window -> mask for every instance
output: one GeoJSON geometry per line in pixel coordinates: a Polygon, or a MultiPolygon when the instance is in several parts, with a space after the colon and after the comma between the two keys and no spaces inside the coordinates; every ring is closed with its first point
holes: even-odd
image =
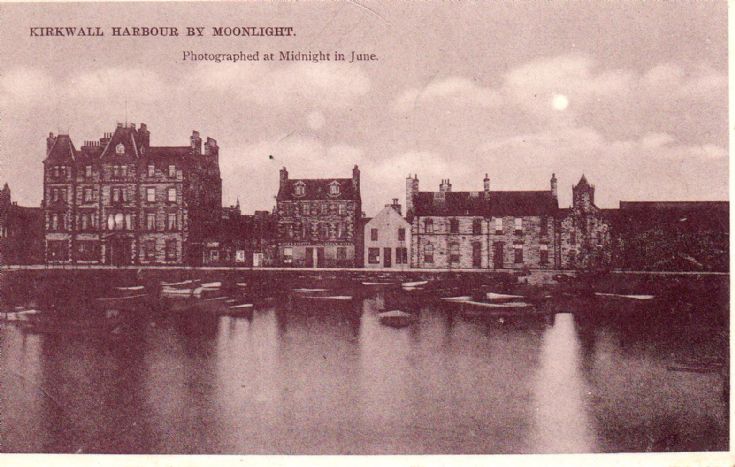
{"type": "Polygon", "coordinates": [[[69,256],[68,242],[63,240],[51,241],[51,240],[47,242],[48,248],[47,252],[49,261],[67,261],[69,256]]]}
{"type": "Polygon", "coordinates": [[[396,249],[396,263],[399,264],[408,264],[408,249],[404,247],[399,247],[397,248],[396,249]]]}
{"type": "Polygon", "coordinates": [[[499,217],[498,217],[496,218],[495,219],[495,232],[498,236],[499,235],[503,233],[503,219],[499,217]]]}
{"type": "Polygon", "coordinates": [[[93,261],[98,259],[97,248],[98,243],[95,241],[78,241],[77,243],[78,259],[84,261],[93,261]]]}
{"type": "Polygon", "coordinates": [[[599,231],[598,230],[596,237],[597,235],[597,245],[602,245],[603,243],[603,232],[599,231]]]}
{"type": "Polygon", "coordinates": [[[571,230],[569,235],[570,235],[569,243],[573,245],[576,244],[576,232],[575,230],[571,230]]]}
{"type": "Polygon", "coordinates": [[[83,193],[83,202],[86,203],[92,202],[93,199],[92,194],[92,189],[90,188],[84,188],[83,193]]]}
{"type": "Polygon", "coordinates": [[[49,224],[49,228],[51,231],[55,231],[59,230],[59,214],[57,213],[51,213],[50,215],[49,224]]]}
{"type": "Polygon", "coordinates": [[[519,264],[523,263],[523,245],[516,244],[518,245],[514,245],[514,263],[519,264]]]}
{"type": "Polygon", "coordinates": [[[127,172],[128,168],[127,166],[122,166],[121,169],[122,177],[126,177],[127,176],[127,172]]]}
{"type": "Polygon", "coordinates": [[[337,247],[337,260],[341,261],[345,261],[347,258],[347,251],[346,247],[337,247]]]}
{"type": "Polygon", "coordinates": [[[146,190],[146,201],[149,202],[154,202],[155,200],[155,191],[156,193],[155,187],[147,187],[146,190]]]}
{"type": "Polygon", "coordinates": [[[155,213],[146,213],[146,229],[150,231],[152,231],[156,229],[155,213]]]}
{"type": "Polygon", "coordinates": [[[177,228],[177,217],[176,213],[168,213],[167,218],[167,229],[170,230],[176,230],[177,228]]]}
{"type": "Polygon", "coordinates": [[[540,245],[540,264],[543,265],[548,265],[549,263],[549,256],[548,245],[544,244],[540,245]]]}
{"type": "Polygon", "coordinates": [[[165,256],[167,261],[176,260],[177,252],[177,240],[166,240],[165,249],[165,256]]]}
{"type": "Polygon", "coordinates": [[[425,233],[432,233],[434,232],[433,225],[433,219],[429,218],[427,220],[426,218],[424,225],[424,229],[425,233]]]}
{"type": "Polygon", "coordinates": [[[522,218],[518,217],[514,218],[514,230],[516,234],[521,234],[523,230],[523,222],[522,218]]]}
{"type": "Polygon", "coordinates": [[[210,262],[215,262],[219,261],[219,250],[215,249],[211,249],[209,253],[209,258],[210,262]]]}
{"type": "Polygon", "coordinates": [[[303,182],[297,182],[294,188],[294,192],[295,196],[304,196],[305,194],[305,186],[303,182]]]}
{"type": "Polygon", "coordinates": [[[321,204],[321,214],[323,215],[327,215],[328,213],[328,204],[324,202],[322,203],[321,204]]]}
{"type": "Polygon", "coordinates": [[[338,207],[338,214],[341,215],[345,215],[346,211],[346,208],[344,204],[339,204],[338,207]]]}
{"type": "Polygon", "coordinates": [[[546,236],[548,231],[548,219],[546,216],[542,216],[540,220],[540,235],[542,236],[546,236]]]}
{"type": "Polygon", "coordinates": [[[283,249],[283,262],[286,264],[290,264],[292,263],[293,255],[293,250],[291,247],[287,247],[283,249]]]}
{"type": "Polygon", "coordinates": [[[155,166],[153,165],[148,165],[147,168],[147,173],[148,177],[153,177],[155,174],[155,166]]]}
{"type": "Polygon", "coordinates": [[[405,241],[406,237],[406,229],[404,228],[399,228],[398,231],[398,240],[401,241],[405,241]]]}
{"type": "Polygon", "coordinates": [[[341,239],[341,238],[345,238],[346,234],[346,230],[344,224],[340,222],[341,223],[337,223],[337,237],[341,239]]]}
{"type": "Polygon", "coordinates": [[[54,166],[53,169],[53,176],[58,178],[60,174],[60,171],[59,166],[54,166]]]}
{"type": "Polygon", "coordinates": [[[176,188],[169,188],[168,190],[168,194],[167,198],[169,202],[176,202],[177,198],[177,195],[176,188]]]}
{"type": "Polygon", "coordinates": [[[329,236],[329,225],[325,223],[321,223],[320,225],[319,223],[319,233],[320,237],[322,240],[326,240],[329,236]]]}
{"type": "Polygon", "coordinates": [[[92,166],[90,165],[86,165],[85,168],[85,177],[90,178],[92,177],[92,166]]]}
{"type": "Polygon", "coordinates": [[[576,250],[570,250],[568,254],[569,262],[570,265],[574,266],[576,262],[576,250]]]}
{"type": "Polygon", "coordinates": [[[450,253],[450,262],[453,263],[458,263],[460,260],[460,251],[459,244],[457,243],[450,243],[449,247],[450,253]]]}
{"type": "Polygon", "coordinates": [[[472,231],[473,235],[481,235],[482,233],[482,228],[481,219],[473,219],[472,227],[472,231]]]}
{"type": "Polygon", "coordinates": [[[155,240],[146,240],[144,246],[144,251],[145,259],[148,261],[153,261],[155,260],[156,248],[156,244],[155,240]]]}
{"type": "Polygon", "coordinates": [[[378,239],[378,229],[373,228],[370,233],[371,237],[371,241],[377,241],[378,239]]]}
{"type": "Polygon", "coordinates": [[[80,230],[85,231],[91,227],[91,218],[90,214],[86,213],[81,213],[80,216],[80,230]]]}
{"type": "Polygon", "coordinates": [[[369,248],[368,251],[368,260],[369,264],[379,264],[380,253],[380,249],[378,248],[369,248]]]}
{"type": "Polygon", "coordinates": [[[335,195],[339,195],[340,191],[340,187],[338,182],[335,181],[330,184],[330,195],[337,196],[335,195]]]}
{"type": "Polygon", "coordinates": [[[174,165],[169,165],[168,168],[168,176],[171,178],[176,178],[176,166],[174,165]]]}
{"type": "Polygon", "coordinates": [[[434,262],[433,249],[433,245],[431,244],[427,244],[424,248],[424,262],[427,263],[432,263],[434,262]]]}
{"type": "Polygon", "coordinates": [[[450,233],[459,233],[459,223],[458,219],[456,219],[452,218],[454,219],[450,219],[450,233]]]}

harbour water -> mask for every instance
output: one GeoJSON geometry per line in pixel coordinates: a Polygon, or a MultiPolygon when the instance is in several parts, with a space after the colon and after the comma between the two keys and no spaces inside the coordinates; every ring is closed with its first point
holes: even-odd
{"type": "MultiPolygon", "coordinates": [[[[454,305],[436,300],[417,301],[418,321],[400,330],[380,324],[377,314],[387,307],[388,293],[376,287],[342,300],[299,300],[290,289],[274,293],[276,300],[257,300],[252,316],[236,317],[197,312],[163,313],[140,315],[121,332],[98,334],[32,333],[7,323],[0,330],[1,445],[4,452],[299,454],[493,454],[516,453],[683,451],[728,450],[728,397],[723,391],[724,371],[673,371],[676,360],[727,355],[727,325],[701,310],[698,318],[670,319],[639,306],[622,314],[593,310],[514,320],[466,318],[454,305]]],[[[673,305],[686,310],[686,302],[673,305]]]]}

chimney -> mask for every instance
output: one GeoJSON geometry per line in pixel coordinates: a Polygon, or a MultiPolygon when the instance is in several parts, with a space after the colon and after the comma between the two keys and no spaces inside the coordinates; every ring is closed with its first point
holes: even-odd
{"type": "Polygon", "coordinates": [[[484,192],[487,193],[489,193],[490,189],[490,180],[487,173],[486,173],[484,178],[483,181],[484,192]]]}
{"type": "Polygon", "coordinates": [[[353,189],[357,192],[359,193],[360,189],[360,171],[358,167],[358,165],[354,165],[352,173],[352,179],[353,189]]]}
{"type": "Polygon", "coordinates": [[[201,154],[202,144],[202,140],[201,140],[199,132],[195,130],[193,130],[190,139],[191,147],[193,151],[194,154],[197,155],[201,154]]]}
{"type": "Polygon", "coordinates": [[[129,123],[129,128],[132,129],[136,129],[136,124],[134,123],[129,123]]]}
{"type": "Polygon", "coordinates": [[[279,187],[283,188],[288,180],[288,173],[287,168],[283,167],[280,169],[279,180],[279,187]]]}
{"type": "MultiPolygon", "coordinates": [[[[207,137],[205,145],[205,155],[218,156],[218,146],[216,140],[210,137],[207,137]]],[[[198,133],[197,131],[197,135],[198,137],[198,133]]],[[[201,148],[200,151],[201,153],[201,148]]]]}
{"type": "Polygon", "coordinates": [[[409,173],[406,179],[406,199],[407,215],[413,212],[414,204],[414,196],[419,190],[419,181],[416,173],[413,178],[409,173]]]}
{"type": "Polygon", "coordinates": [[[147,129],[147,125],[145,123],[141,123],[139,127],[139,131],[138,131],[140,142],[141,148],[149,148],[150,144],[150,133],[147,129]]]}
{"type": "Polygon", "coordinates": [[[449,179],[442,179],[442,181],[439,188],[440,188],[440,192],[446,193],[447,192],[451,192],[451,186],[452,186],[449,179]]]}
{"type": "Polygon", "coordinates": [[[54,144],[56,139],[53,133],[51,132],[50,132],[47,138],[47,152],[50,151],[54,144]]]}
{"type": "Polygon", "coordinates": [[[557,185],[557,180],[555,176],[555,173],[552,173],[552,177],[550,181],[551,193],[553,198],[558,198],[557,185]]]}
{"type": "Polygon", "coordinates": [[[123,128],[123,123],[121,122],[117,122],[117,128],[123,128]]]}
{"type": "Polygon", "coordinates": [[[392,204],[390,205],[389,206],[395,210],[399,215],[402,215],[401,208],[402,208],[401,204],[398,203],[398,198],[393,198],[392,200],[392,204]]]}

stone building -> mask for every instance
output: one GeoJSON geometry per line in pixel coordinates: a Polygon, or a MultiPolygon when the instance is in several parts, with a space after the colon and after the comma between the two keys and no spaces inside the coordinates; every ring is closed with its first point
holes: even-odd
{"type": "Polygon", "coordinates": [[[213,229],[219,220],[221,205],[221,179],[219,174],[218,147],[214,139],[208,137],[202,152],[202,141],[197,131],[193,132],[188,146],[159,147],[150,145],[150,133],[144,123],[139,126],[118,124],[114,132],[107,133],[97,141],[87,141],[77,150],[68,134],[47,137],[47,153],[44,163],[44,201],[45,261],[51,263],[101,264],[123,265],[132,264],[202,264],[203,242],[207,232],[213,229]]]}
{"type": "Polygon", "coordinates": [[[220,265],[225,266],[259,267],[270,266],[274,265],[275,247],[275,217],[270,211],[256,211],[251,215],[243,215],[240,210],[239,202],[234,206],[223,208],[221,220],[216,233],[206,239],[205,246],[204,264],[208,266],[220,265]]]}
{"type": "Polygon", "coordinates": [[[365,268],[381,268],[404,269],[411,267],[410,255],[411,247],[411,225],[401,216],[401,207],[397,199],[393,199],[393,203],[385,205],[383,209],[371,219],[365,223],[364,232],[364,252],[363,259],[365,268]]]}
{"type": "MultiPolygon", "coordinates": [[[[597,207],[594,200],[595,190],[594,185],[589,184],[586,178],[583,174],[578,183],[572,187],[572,207],[565,209],[560,209],[558,215],[557,242],[558,246],[557,251],[559,255],[556,262],[563,269],[607,269],[611,267],[612,261],[612,242],[609,210],[604,210],[597,207]]],[[[553,189],[556,190],[555,176],[553,189]]]]}
{"type": "Polygon", "coordinates": [[[280,265],[296,267],[355,267],[362,264],[362,234],[360,230],[361,211],[360,172],[356,165],[350,178],[290,179],[286,168],[281,169],[276,209],[277,225],[278,261],[280,265]]]}
{"type": "Polygon", "coordinates": [[[724,272],[729,271],[729,203],[725,201],[686,202],[676,201],[622,201],[612,220],[614,266],[618,268],[643,271],[711,271],[724,272]]]}
{"type": "Polygon", "coordinates": [[[556,256],[555,235],[556,224],[554,220],[558,209],[556,193],[556,179],[552,178],[550,191],[490,191],[490,178],[485,174],[483,191],[453,192],[449,179],[442,180],[438,192],[420,192],[418,176],[406,178],[407,219],[411,222],[412,248],[412,266],[417,268],[460,269],[522,269],[529,268],[554,269],[556,256]]]}
{"type": "Polygon", "coordinates": [[[13,264],[34,264],[42,262],[43,243],[42,212],[40,208],[34,207],[23,207],[12,201],[11,190],[6,182],[0,192],[0,265],[13,264]]]}

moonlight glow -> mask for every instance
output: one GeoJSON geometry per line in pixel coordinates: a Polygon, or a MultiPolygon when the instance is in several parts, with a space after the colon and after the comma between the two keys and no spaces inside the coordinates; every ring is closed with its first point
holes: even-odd
{"type": "Polygon", "coordinates": [[[567,108],[569,104],[569,100],[565,95],[561,94],[554,94],[552,101],[552,106],[555,110],[562,111],[567,108]]]}

